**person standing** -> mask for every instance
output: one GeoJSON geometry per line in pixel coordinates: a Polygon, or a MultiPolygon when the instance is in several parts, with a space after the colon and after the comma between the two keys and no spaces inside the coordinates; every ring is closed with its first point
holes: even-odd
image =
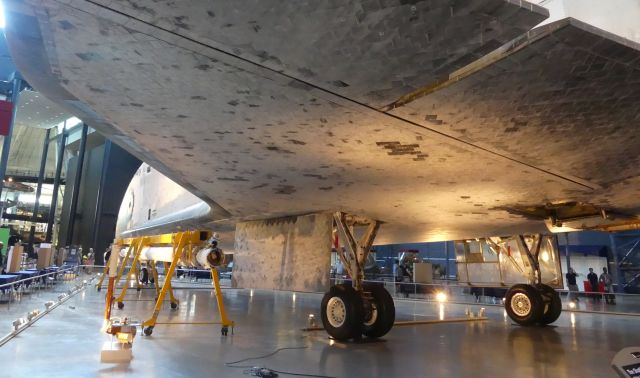
{"type": "Polygon", "coordinates": [[[603,268],[603,273],[601,274],[598,281],[603,283],[605,288],[605,300],[607,304],[615,304],[615,296],[612,294],[607,294],[612,292],[612,277],[608,272],[606,267],[603,268]]]}
{"type": "Polygon", "coordinates": [[[568,295],[568,299],[571,301],[571,300],[575,299],[575,301],[578,301],[578,294],[579,290],[577,284],[576,279],[578,275],[573,268],[570,267],[568,273],[566,273],[566,278],[569,291],[568,295]]]}
{"type": "MultiPolygon", "coordinates": [[[[589,268],[589,273],[587,276],[587,278],[591,287],[591,292],[593,293],[597,293],[598,291],[598,284],[599,282],[598,277],[596,273],[594,273],[593,268],[589,268]]],[[[593,296],[592,300],[593,300],[594,304],[599,298],[597,294],[592,294],[593,296]]]]}

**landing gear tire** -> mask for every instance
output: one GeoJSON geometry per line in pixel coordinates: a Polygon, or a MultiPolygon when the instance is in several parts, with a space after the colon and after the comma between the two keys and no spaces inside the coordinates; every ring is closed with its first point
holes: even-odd
{"type": "Polygon", "coordinates": [[[364,321],[363,334],[370,338],[378,338],[383,336],[391,330],[395,321],[395,305],[391,296],[384,287],[377,285],[368,285],[363,288],[364,290],[370,293],[372,298],[370,302],[371,307],[370,312],[369,319],[364,321]]]}
{"type": "Polygon", "coordinates": [[[170,306],[172,310],[173,309],[177,309],[178,305],[178,303],[171,302],[170,306]]]}
{"type": "Polygon", "coordinates": [[[223,336],[227,336],[228,334],[228,326],[223,326],[221,329],[221,335],[223,336]]]}
{"type": "Polygon", "coordinates": [[[364,311],[362,298],[356,290],[349,285],[340,284],[331,287],[329,291],[323,296],[321,307],[321,316],[324,328],[330,336],[339,341],[343,341],[355,338],[360,338],[362,334],[364,325],[364,311]]]}
{"type": "Polygon", "coordinates": [[[153,328],[154,327],[150,326],[145,328],[144,329],[143,331],[144,335],[148,336],[152,335],[153,331],[153,328]]]}
{"type": "Polygon", "coordinates": [[[543,297],[543,301],[545,302],[543,314],[540,320],[540,324],[546,325],[550,324],[554,322],[558,319],[561,314],[562,310],[562,305],[560,296],[554,289],[547,285],[543,284],[537,284],[536,287],[543,297]]]}
{"type": "Polygon", "coordinates": [[[117,305],[118,309],[123,309],[124,307],[124,303],[122,302],[117,302],[117,305]]]}
{"type": "Polygon", "coordinates": [[[519,284],[511,287],[506,294],[505,302],[505,306],[507,313],[512,320],[521,325],[528,326],[541,322],[542,317],[544,313],[545,303],[538,289],[533,286],[525,284],[519,284]]]}
{"type": "Polygon", "coordinates": [[[101,287],[98,287],[97,290],[99,293],[101,291],[101,287]]]}

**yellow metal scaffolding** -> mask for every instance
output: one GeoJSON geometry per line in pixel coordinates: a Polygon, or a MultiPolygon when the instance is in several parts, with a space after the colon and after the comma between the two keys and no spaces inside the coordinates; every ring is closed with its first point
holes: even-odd
{"type": "MultiPolygon", "coordinates": [[[[115,279],[115,285],[119,282],[124,273],[128,261],[133,252],[133,258],[129,275],[138,275],[139,271],[138,265],[142,250],[147,247],[172,246],[172,261],[164,261],[165,278],[161,289],[158,279],[158,273],[155,265],[156,261],[148,261],[156,290],[156,303],[151,317],[143,322],[144,335],[151,335],[155,326],[159,324],[205,324],[201,322],[180,323],[168,322],[158,322],[157,319],[162,307],[165,296],[169,293],[172,310],[177,308],[179,303],[174,295],[171,280],[180,260],[193,261],[193,253],[212,235],[207,231],[186,231],[177,233],[121,239],[114,241],[114,251],[111,255],[112,259],[119,249],[127,247],[127,252],[122,260],[115,279]]],[[[229,327],[233,328],[234,324],[227,316],[224,306],[217,268],[211,267],[211,275],[221,322],[211,322],[206,324],[222,324],[221,334],[227,335],[229,327]]],[[[128,285],[128,277],[121,291],[116,300],[119,309],[123,308],[128,285]]],[[[103,276],[97,286],[100,291],[103,277],[108,273],[106,267],[103,276]]],[[[137,278],[138,291],[140,289],[140,284],[137,278]]]]}

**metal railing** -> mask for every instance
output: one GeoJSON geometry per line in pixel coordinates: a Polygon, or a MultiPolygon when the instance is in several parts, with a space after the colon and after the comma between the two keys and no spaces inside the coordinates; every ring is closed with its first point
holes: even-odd
{"type": "MultiPolygon", "coordinates": [[[[6,310],[10,316],[2,317],[7,319],[7,325],[11,327],[11,331],[0,339],[0,347],[48,313],[82,290],[95,279],[95,275],[85,277],[78,283],[73,284],[81,277],[81,268],[87,268],[87,266],[76,266],[64,267],[54,272],[50,272],[0,285],[0,290],[11,292],[8,300],[4,303],[0,303],[0,309],[2,309],[2,304],[7,304],[6,310]],[[49,295],[46,299],[40,296],[33,298],[40,301],[40,305],[36,305],[32,310],[20,315],[14,312],[9,311],[12,300],[21,300],[21,295],[14,295],[28,288],[41,289],[43,293],[48,288],[60,287],[56,283],[64,282],[63,291],[46,291],[49,295]],[[15,320],[9,320],[14,316],[16,316],[15,320]]],[[[25,304],[17,307],[19,311],[24,311],[25,304]]],[[[26,306],[30,306],[29,301],[26,306]]]]}
{"type": "MultiPolygon", "coordinates": [[[[24,278],[0,285],[0,305],[5,304],[5,300],[8,307],[15,300],[21,300],[23,294],[32,290],[40,290],[48,288],[60,279],[65,281],[65,275],[72,273],[73,275],[77,275],[79,267],[77,265],[72,267],[64,267],[56,271],[40,274],[30,277],[24,278]]],[[[13,273],[7,273],[10,275],[13,273]]]]}
{"type": "MultiPolygon", "coordinates": [[[[391,280],[365,280],[364,283],[383,285],[394,298],[401,299],[434,302],[438,301],[437,297],[439,293],[445,294],[447,303],[474,305],[493,306],[504,306],[504,297],[509,287],[484,287],[461,285],[454,281],[444,280],[428,284],[405,282],[398,282],[391,280]]],[[[567,290],[555,290],[560,294],[564,310],[568,311],[640,316],[640,294],[607,293],[597,292],[571,292],[567,290]]],[[[350,283],[350,278],[330,278],[331,285],[338,283],[350,283]]]]}

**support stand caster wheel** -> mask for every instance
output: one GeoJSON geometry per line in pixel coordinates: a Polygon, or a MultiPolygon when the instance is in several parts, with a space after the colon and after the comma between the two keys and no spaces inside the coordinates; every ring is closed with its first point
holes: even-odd
{"type": "Polygon", "coordinates": [[[154,327],[150,326],[145,328],[144,329],[143,331],[144,335],[148,336],[152,335],[153,331],[153,328],[154,327]]]}
{"type": "Polygon", "coordinates": [[[228,334],[228,328],[227,326],[223,326],[221,329],[221,335],[223,336],[227,336],[228,334]]]}
{"type": "Polygon", "coordinates": [[[175,303],[173,301],[170,305],[171,309],[177,309],[178,305],[178,303],[175,303]]]}
{"type": "Polygon", "coordinates": [[[138,287],[136,288],[137,292],[140,292],[142,290],[140,289],[142,288],[138,287]]]}
{"type": "Polygon", "coordinates": [[[117,305],[118,309],[123,309],[124,307],[124,303],[122,302],[118,302],[117,305]]]}

